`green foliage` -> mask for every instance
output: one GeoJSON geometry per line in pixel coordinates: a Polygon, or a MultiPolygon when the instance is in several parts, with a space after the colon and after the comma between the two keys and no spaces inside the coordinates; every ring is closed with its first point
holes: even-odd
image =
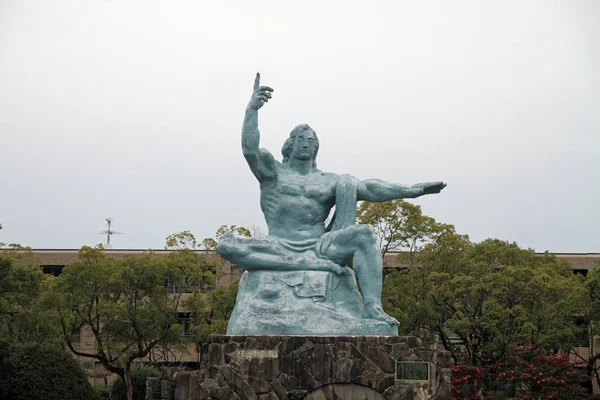
{"type": "MultiPolygon", "coordinates": [[[[144,400],[146,388],[146,379],[152,377],[161,377],[161,372],[154,367],[143,365],[133,365],[131,372],[131,376],[133,387],[133,400],[144,400]]],[[[122,379],[117,379],[114,384],[111,392],[112,396],[112,400],[127,400],[127,393],[125,385],[122,379]]]]}
{"type": "MultiPolygon", "coordinates": [[[[398,256],[400,263],[409,267],[403,270],[385,269],[382,301],[384,309],[400,321],[400,334],[414,334],[431,341],[440,341],[457,361],[465,361],[473,365],[489,365],[505,357],[509,343],[520,345],[532,344],[554,352],[569,345],[579,332],[573,323],[573,316],[581,311],[585,293],[581,280],[572,274],[568,266],[549,254],[537,255],[531,250],[525,250],[514,244],[491,238],[480,243],[471,243],[467,236],[457,234],[453,226],[436,222],[433,218],[422,215],[420,207],[400,200],[384,203],[362,203],[359,212],[360,222],[372,225],[378,235],[383,252],[391,250],[407,250],[398,256]]],[[[600,282],[597,295],[600,299],[600,282]]]]}
{"type": "Polygon", "coordinates": [[[93,388],[95,392],[95,400],[112,400],[111,397],[111,388],[104,386],[95,386],[93,388]]]}
{"type": "Polygon", "coordinates": [[[0,394],[0,398],[19,400],[84,400],[97,398],[95,394],[87,380],[85,374],[73,357],[57,347],[51,347],[43,345],[29,344],[13,350],[3,366],[2,377],[3,383],[0,387],[6,392],[0,394]]]}
{"type": "MultiPolygon", "coordinates": [[[[584,282],[585,294],[585,300],[582,305],[581,311],[578,315],[584,322],[584,329],[587,329],[587,334],[591,337],[595,337],[599,335],[598,330],[600,322],[600,261],[597,266],[589,272],[584,282]]],[[[589,352],[582,352],[572,351],[571,354],[586,364],[586,369],[596,382],[597,385],[600,385],[600,353],[600,349],[596,346],[596,341],[592,340],[590,343],[589,352]]]]}
{"type": "Polygon", "coordinates": [[[192,322],[190,331],[195,341],[205,341],[210,334],[225,334],[228,322],[234,307],[238,289],[238,284],[237,282],[229,286],[221,286],[209,293],[203,295],[198,293],[188,299],[185,304],[186,309],[191,310],[192,322]]]}
{"type": "MultiPolygon", "coordinates": [[[[64,268],[63,273],[51,283],[48,295],[53,297],[50,304],[55,305],[61,323],[63,340],[74,354],[99,360],[110,372],[118,374],[126,384],[130,381],[129,376],[130,368],[134,361],[146,357],[151,358],[153,349],[184,348],[178,316],[184,293],[201,292],[214,284],[216,275],[215,266],[187,247],[174,250],[166,257],[156,257],[150,252],[137,256],[127,256],[120,260],[111,259],[106,256],[102,247],[93,248],[85,246],[79,251],[79,261],[64,268]],[[86,333],[95,341],[95,345],[82,348],[73,339],[74,334],[86,333]]],[[[188,231],[171,237],[195,241],[188,231]]]]}
{"type": "Polygon", "coordinates": [[[20,343],[35,342],[42,342],[49,343],[58,339],[58,327],[52,313],[47,311],[40,300],[40,296],[45,287],[45,281],[50,278],[45,277],[41,270],[39,262],[30,249],[16,245],[12,245],[8,248],[0,251],[0,341],[5,341],[15,345],[20,343]]]}
{"type": "MultiPolygon", "coordinates": [[[[369,202],[362,202],[359,207],[357,215],[359,223],[371,225],[374,229],[383,256],[390,251],[406,251],[413,256],[423,245],[434,241],[448,230],[453,231],[453,226],[438,223],[431,217],[422,214],[421,207],[400,199],[391,201],[375,203],[369,202]]],[[[411,257],[411,266],[413,261],[411,257]]]]}
{"type": "Polygon", "coordinates": [[[470,367],[463,364],[455,365],[452,370],[452,400],[459,400],[466,399],[470,400],[505,399],[521,400],[534,399],[586,399],[590,398],[583,384],[589,383],[589,377],[580,368],[570,361],[569,356],[556,354],[546,355],[539,348],[529,345],[523,347],[510,345],[508,354],[504,360],[486,368],[470,367]]]}
{"type": "Polygon", "coordinates": [[[473,365],[489,365],[505,357],[509,342],[520,345],[531,344],[553,351],[569,345],[578,333],[572,318],[580,309],[584,295],[582,283],[565,264],[548,254],[536,255],[533,251],[520,249],[516,244],[490,239],[474,245],[458,235],[447,235],[445,238],[424,247],[417,257],[418,267],[403,271],[390,272],[385,280],[383,298],[385,308],[400,321],[403,333],[420,335],[435,334],[456,361],[466,361],[473,365]]]}
{"type": "Polygon", "coordinates": [[[11,347],[9,343],[0,341],[0,399],[8,398],[8,393],[10,388],[9,383],[9,376],[13,373],[14,367],[10,361],[10,351],[11,347]]]}
{"type": "Polygon", "coordinates": [[[201,246],[204,250],[215,251],[220,237],[227,233],[234,233],[243,236],[252,237],[250,230],[244,227],[239,227],[235,225],[223,225],[218,228],[215,234],[215,238],[205,238],[202,242],[201,246]]]}
{"type": "Polygon", "coordinates": [[[197,247],[197,242],[194,236],[191,232],[186,230],[181,232],[169,235],[166,239],[165,249],[193,249],[197,247]]]}

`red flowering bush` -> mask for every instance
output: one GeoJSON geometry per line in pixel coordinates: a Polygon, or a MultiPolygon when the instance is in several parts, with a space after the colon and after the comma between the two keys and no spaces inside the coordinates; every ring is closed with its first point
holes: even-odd
{"type": "Polygon", "coordinates": [[[489,380],[484,374],[486,371],[477,367],[472,367],[462,364],[453,366],[452,371],[451,394],[453,400],[457,399],[474,400],[483,399],[482,393],[489,380]]]}
{"type": "Polygon", "coordinates": [[[496,399],[519,400],[543,400],[550,399],[561,400],[590,398],[582,384],[590,379],[582,369],[570,361],[568,355],[544,355],[539,348],[528,346],[521,347],[510,346],[510,353],[504,361],[496,363],[487,369],[457,365],[453,367],[452,392],[452,400],[479,400],[496,399]]]}

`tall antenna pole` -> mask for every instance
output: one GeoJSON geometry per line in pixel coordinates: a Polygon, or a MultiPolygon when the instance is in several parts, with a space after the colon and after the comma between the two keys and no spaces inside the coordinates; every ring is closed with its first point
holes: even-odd
{"type": "Polygon", "coordinates": [[[111,248],[110,241],[111,235],[116,234],[121,234],[123,233],[111,230],[111,227],[112,219],[110,216],[109,218],[105,218],[105,219],[107,223],[107,229],[99,233],[101,234],[105,234],[107,235],[106,244],[105,248],[111,248]]]}
{"type": "Polygon", "coordinates": [[[110,227],[111,227],[111,223],[112,221],[110,217],[106,219],[108,225],[107,234],[107,245],[111,244],[110,243],[110,237],[112,234],[110,227]]]}

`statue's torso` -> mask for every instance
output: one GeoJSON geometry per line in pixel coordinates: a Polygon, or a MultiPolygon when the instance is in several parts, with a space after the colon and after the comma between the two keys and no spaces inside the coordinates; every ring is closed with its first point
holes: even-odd
{"type": "Polygon", "coordinates": [[[299,174],[284,165],[277,163],[277,175],[275,179],[261,183],[261,205],[269,230],[269,235],[287,240],[295,240],[318,239],[325,231],[324,222],[327,218],[335,202],[335,192],[338,176],[330,173],[326,173],[316,170],[306,175],[299,174]]]}

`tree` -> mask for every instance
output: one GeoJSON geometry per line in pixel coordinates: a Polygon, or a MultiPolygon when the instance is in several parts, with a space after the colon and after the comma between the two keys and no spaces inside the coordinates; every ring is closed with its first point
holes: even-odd
{"type": "Polygon", "coordinates": [[[197,246],[197,242],[194,236],[190,231],[186,230],[181,232],[169,235],[166,239],[165,249],[177,250],[188,249],[195,249],[197,246]]]}
{"type": "MultiPolygon", "coordinates": [[[[600,320],[600,261],[597,267],[591,270],[587,275],[584,282],[585,292],[585,297],[579,315],[584,321],[583,327],[586,331],[583,336],[587,338],[593,338],[599,335],[598,331],[600,320]]],[[[600,385],[600,349],[596,347],[597,341],[591,340],[589,344],[589,351],[582,354],[574,349],[567,348],[574,357],[583,361],[590,376],[596,381],[597,385],[600,385]]]]}
{"type": "Polygon", "coordinates": [[[40,301],[40,295],[47,279],[42,272],[39,261],[33,254],[30,248],[13,244],[0,252],[0,341],[5,341],[12,346],[28,342],[37,343],[42,342],[49,343],[58,338],[58,331],[52,313],[45,310],[40,301]]]}
{"type": "MultiPolygon", "coordinates": [[[[228,286],[220,286],[208,293],[196,291],[185,301],[184,307],[190,314],[190,329],[191,339],[196,343],[206,340],[210,334],[226,334],[227,324],[234,307],[238,289],[238,282],[228,286]]],[[[199,247],[208,251],[215,251],[219,238],[225,234],[230,233],[249,237],[262,235],[260,228],[253,226],[249,229],[235,225],[221,225],[216,232],[214,238],[205,238],[199,247]]],[[[190,231],[185,231],[178,234],[172,235],[167,238],[167,248],[196,248],[196,240],[190,240],[190,231]]],[[[227,261],[218,257],[220,260],[217,275],[227,261]]]]}
{"type": "MultiPolygon", "coordinates": [[[[220,286],[208,293],[196,292],[185,301],[185,309],[189,311],[191,318],[190,331],[192,339],[197,343],[199,343],[206,340],[210,334],[222,334],[226,333],[228,321],[232,312],[234,307],[238,289],[238,282],[228,286],[220,286]]],[[[208,251],[215,251],[219,238],[225,234],[230,233],[249,237],[253,236],[251,230],[247,228],[234,225],[222,225],[217,230],[214,238],[205,238],[200,247],[208,251]]],[[[218,270],[221,271],[227,260],[217,257],[220,261],[218,270]]],[[[255,234],[260,235],[260,229],[254,226],[250,228],[255,234]]]]}
{"type": "Polygon", "coordinates": [[[504,360],[486,368],[472,367],[462,364],[455,365],[452,370],[452,381],[451,391],[453,400],[466,399],[472,400],[495,399],[512,399],[516,400],[537,399],[560,399],[569,400],[579,398],[590,398],[586,392],[584,385],[589,382],[589,377],[578,366],[571,362],[567,354],[545,354],[542,350],[531,345],[521,346],[514,346],[510,345],[508,355],[504,360]]]}
{"type": "Polygon", "coordinates": [[[134,362],[146,356],[158,346],[178,343],[182,340],[178,326],[178,312],[184,293],[201,291],[215,282],[215,268],[200,255],[187,248],[172,251],[166,258],[156,257],[149,251],[142,256],[128,256],[121,260],[109,259],[101,246],[94,248],[84,246],[79,252],[79,261],[64,268],[63,273],[53,282],[51,290],[61,323],[63,340],[71,351],[78,356],[92,358],[102,363],[107,370],[120,376],[126,386],[128,400],[132,400],[133,392],[131,376],[131,367],[134,362]],[[74,338],[74,334],[89,334],[94,342],[93,346],[81,346],[74,338]],[[178,290],[168,290],[166,283],[178,290]]]}
{"type": "Polygon", "coordinates": [[[443,258],[459,251],[468,243],[468,237],[457,234],[452,225],[440,223],[433,218],[422,214],[421,207],[403,200],[378,203],[362,202],[358,211],[358,223],[371,225],[374,229],[383,256],[390,251],[402,251],[396,258],[408,269],[402,270],[385,269],[382,301],[384,308],[400,322],[401,333],[427,336],[427,324],[423,324],[423,317],[432,318],[432,306],[429,293],[428,280],[433,265],[432,258],[443,258]]]}
{"type": "MultiPolygon", "coordinates": [[[[134,400],[144,400],[146,392],[146,383],[148,378],[161,376],[161,372],[154,367],[143,365],[136,365],[132,367],[132,380],[134,388],[133,392],[134,394],[134,400]]],[[[114,383],[111,390],[112,400],[125,400],[127,397],[127,389],[124,383],[121,379],[117,379],[114,383]]]]}
{"type": "Polygon", "coordinates": [[[436,321],[430,327],[437,333],[445,348],[451,352],[455,361],[466,361],[472,365],[489,365],[505,358],[509,344],[520,345],[530,344],[555,353],[572,342],[577,333],[577,328],[573,323],[573,317],[579,310],[583,293],[581,281],[573,275],[567,265],[549,254],[537,255],[531,250],[520,249],[516,244],[493,239],[489,239],[477,244],[472,245],[454,265],[442,265],[430,274],[430,293],[434,306],[436,321]]]}
{"type": "Polygon", "coordinates": [[[243,236],[251,237],[252,235],[249,229],[243,227],[239,227],[235,225],[221,225],[217,230],[214,238],[207,238],[203,239],[201,247],[205,250],[216,251],[217,244],[220,237],[227,233],[234,233],[243,236]]]}
{"type": "Polygon", "coordinates": [[[186,302],[185,307],[191,311],[191,330],[192,335],[197,342],[206,340],[210,334],[226,334],[228,321],[233,311],[238,290],[238,284],[237,282],[229,286],[221,286],[207,295],[203,295],[196,293],[186,302]]]}
{"type": "Polygon", "coordinates": [[[374,229],[383,256],[390,251],[406,251],[409,255],[409,261],[411,268],[414,264],[414,257],[421,247],[428,243],[435,241],[441,235],[445,234],[449,230],[454,231],[454,226],[437,223],[434,218],[422,214],[421,207],[400,199],[391,201],[374,203],[370,202],[362,202],[359,207],[357,216],[359,223],[371,225],[374,229]]]}
{"type": "Polygon", "coordinates": [[[532,344],[553,352],[569,345],[577,333],[572,317],[580,310],[583,293],[581,281],[572,274],[568,266],[549,254],[537,255],[531,250],[520,249],[518,245],[491,238],[480,243],[472,243],[467,236],[458,234],[452,225],[439,223],[430,217],[423,215],[419,207],[401,200],[384,203],[362,203],[359,210],[359,221],[373,226],[381,244],[382,252],[403,250],[399,257],[408,268],[401,270],[385,269],[382,302],[385,309],[400,321],[400,334],[414,334],[433,341],[439,340],[450,351],[456,362],[465,361],[473,365],[490,365],[506,356],[508,344],[522,345],[532,344]]]}
{"type": "Polygon", "coordinates": [[[6,399],[21,400],[78,400],[95,398],[94,392],[87,379],[84,372],[72,355],[57,347],[32,343],[17,346],[11,353],[4,365],[10,364],[10,368],[3,369],[0,380],[4,382],[0,387],[0,397],[6,399]]]}

